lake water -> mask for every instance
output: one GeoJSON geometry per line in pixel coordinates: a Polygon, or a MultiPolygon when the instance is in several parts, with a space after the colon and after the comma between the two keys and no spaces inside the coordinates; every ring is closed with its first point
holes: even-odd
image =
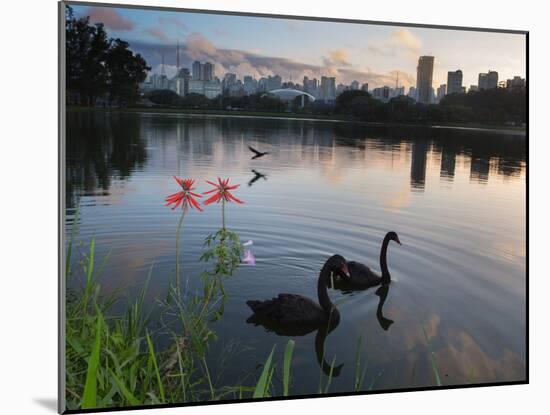
{"type": "MultiPolygon", "coordinates": [[[[258,369],[276,344],[275,359],[281,364],[287,338],[245,322],[251,313],[245,302],[250,299],[268,299],[282,292],[301,294],[316,299],[316,282],[320,268],[329,255],[339,253],[349,260],[358,260],[377,270],[380,246],[386,231],[396,230],[403,245],[389,244],[388,261],[393,281],[381,308],[376,289],[350,293],[328,290],[341,312],[341,323],[326,337],[325,359],[343,365],[328,391],[337,392],[353,391],[357,338],[363,339],[361,349],[368,362],[363,390],[435,386],[432,355],[444,385],[526,380],[526,141],[521,135],[440,128],[376,127],[324,121],[69,111],[67,119],[67,230],[72,226],[76,207],[81,209],[76,239],[87,243],[95,234],[98,258],[112,251],[101,281],[106,291],[122,286],[130,294],[141,287],[154,260],[154,271],[147,301],[165,296],[168,279],[175,269],[175,236],[179,213],[164,206],[164,197],[178,190],[172,175],[197,178],[199,191],[210,190],[204,180],[222,176],[242,185],[233,193],[246,203],[227,205],[227,226],[239,233],[243,241],[252,240],[257,266],[243,266],[225,283],[229,298],[223,318],[212,326],[220,338],[212,344],[210,360],[218,386],[235,384],[258,369]],[[252,161],[248,145],[271,154],[252,161]],[[266,175],[253,183],[254,170],[266,175]]],[[[186,218],[182,241],[182,270],[194,290],[205,263],[198,262],[204,237],[220,228],[220,205],[212,205],[202,213],[191,212],[186,218]]],[[[316,358],[316,332],[295,339],[293,394],[317,393],[322,374],[316,358]]]]}

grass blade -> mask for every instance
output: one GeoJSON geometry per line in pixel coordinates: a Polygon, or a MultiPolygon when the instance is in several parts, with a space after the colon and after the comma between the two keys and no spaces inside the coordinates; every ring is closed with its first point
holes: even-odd
{"type": "Polygon", "coordinates": [[[122,394],[128,401],[132,406],[140,405],[141,403],[126,387],[123,383],[115,374],[111,369],[110,373],[118,388],[122,394]]]}
{"type": "Polygon", "coordinates": [[[71,270],[71,263],[72,251],[73,243],[79,216],[79,209],[77,209],[75,213],[68,243],[66,256],[65,271],[65,279],[66,277],[67,279],[70,274],[71,270]]]}
{"type": "Polygon", "coordinates": [[[86,275],[86,286],[90,286],[91,281],[93,273],[94,264],[95,244],[95,237],[93,237],[90,242],[89,253],[89,257],[87,262],[86,275]]]}
{"type": "Polygon", "coordinates": [[[275,345],[271,351],[271,352],[266,361],[263,369],[253,394],[253,398],[260,398],[265,397],[269,386],[268,384],[268,380],[271,369],[272,359],[275,348],[275,345]]]}
{"type": "Polygon", "coordinates": [[[288,396],[289,387],[290,381],[290,373],[291,363],[295,342],[294,340],[289,340],[286,346],[284,356],[283,376],[283,380],[284,396],[288,396]]]}
{"type": "Polygon", "coordinates": [[[161,402],[164,403],[165,401],[164,390],[160,375],[160,374],[154,350],[153,345],[148,332],[146,334],[146,338],[149,350],[151,360],[153,364],[155,371],[157,381],[161,398],[161,402]]]}
{"type": "Polygon", "coordinates": [[[88,366],[81,407],[82,409],[97,408],[97,372],[99,364],[100,347],[101,339],[102,318],[98,309],[98,315],[96,327],[96,336],[91,354],[88,362],[88,366]]]}

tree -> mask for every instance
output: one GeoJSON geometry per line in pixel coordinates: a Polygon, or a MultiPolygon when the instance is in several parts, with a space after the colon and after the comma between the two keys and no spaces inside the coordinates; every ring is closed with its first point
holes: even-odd
{"type": "Polygon", "coordinates": [[[107,52],[106,63],[106,67],[108,75],[107,86],[109,93],[109,99],[110,105],[115,99],[119,105],[124,105],[135,102],[139,95],[138,85],[145,80],[147,72],[150,68],[140,54],[135,55],[128,48],[130,44],[117,38],[112,42],[111,46],[107,52]]]}
{"type": "Polygon", "coordinates": [[[181,100],[179,95],[175,92],[171,90],[154,90],[150,92],[147,96],[148,99],[155,104],[159,105],[168,106],[177,106],[181,104],[181,100]]]}
{"type": "Polygon", "coordinates": [[[139,54],[135,55],[128,49],[129,44],[119,39],[109,39],[102,23],[90,25],[88,17],[75,18],[72,7],[67,6],[66,11],[66,77],[67,99],[69,103],[73,103],[91,106],[95,105],[97,98],[109,93],[109,101],[117,100],[119,104],[126,104],[132,102],[137,98],[138,84],[144,81],[146,76],[146,71],[150,69],[143,58],[139,54]]]}

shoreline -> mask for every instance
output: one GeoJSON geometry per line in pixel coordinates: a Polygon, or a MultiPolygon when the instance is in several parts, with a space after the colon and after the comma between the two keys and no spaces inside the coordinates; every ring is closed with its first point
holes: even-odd
{"type": "Polygon", "coordinates": [[[320,121],[338,123],[349,123],[367,126],[395,126],[425,128],[465,130],[497,133],[501,133],[526,137],[527,133],[526,127],[495,125],[483,125],[472,123],[422,123],[390,122],[362,121],[348,118],[307,114],[279,113],[247,111],[211,110],[193,110],[176,108],[150,107],[107,108],[95,107],[67,106],[67,111],[86,111],[122,113],[143,113],[180,115],[200,117],[208,116],[215,117],[251,118],[296,120],[311,121],[320,121]]]}

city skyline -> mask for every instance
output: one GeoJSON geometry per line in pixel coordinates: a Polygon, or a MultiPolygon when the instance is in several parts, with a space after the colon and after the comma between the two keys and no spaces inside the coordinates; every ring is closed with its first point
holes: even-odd
{"type": "Polygon", "coordinates": [[[165,61],[165,71],[168,76],[176,75],[176,48],[179,43],[180,55],[180,67],[189,67],[194,60],[209,61],[215,63],[215,75],[221,79],[225,73],[234,73],[241,79],[248,75],[258,78],[279,74],[283,79],[301,83],[304,76],[319,79],[323,76],[335,76],[338,83],[350,84],[354,80],[369,84],[369,89],[394,84],[398,73],[400,85],[408,88],[416,85],[416,68],[419,55],[435,56],[432,87],[446,84],[448,71],[463,70],[463,86],[477,85],[479,74],[494,70],[499,73],[499,79],[505,80],[516,76],[525,77],[525,37],[520,34],[497,33],[401,27],[370,24],[355,24],[191,13],[118,8],[95,7],[75,5],[73,8],[77,16],[90,16],[91,22],[103,22],[110,37],[121,37],[128,41],[132,50],[143,55],[155,73],[159,73],[163,54],[165,61]]]}

